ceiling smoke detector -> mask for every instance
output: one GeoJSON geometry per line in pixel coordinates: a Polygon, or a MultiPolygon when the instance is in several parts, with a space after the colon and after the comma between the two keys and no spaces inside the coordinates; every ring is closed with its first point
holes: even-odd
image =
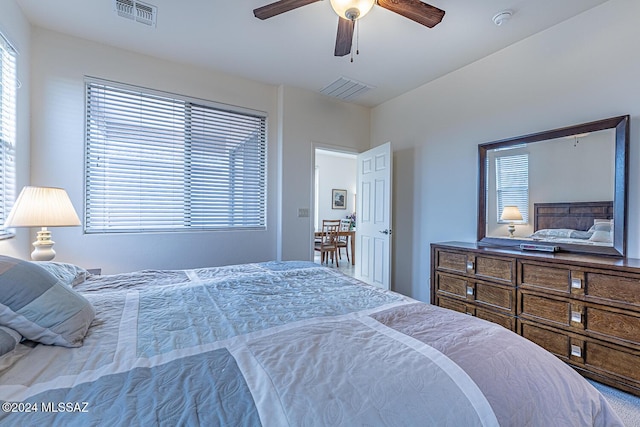
{"type": "Polygon", "coordinates": [[[510,20],[513,15],[513,12],[509,10],[498,12],[492,19],[495,25],[500,26],[510,20]]]}

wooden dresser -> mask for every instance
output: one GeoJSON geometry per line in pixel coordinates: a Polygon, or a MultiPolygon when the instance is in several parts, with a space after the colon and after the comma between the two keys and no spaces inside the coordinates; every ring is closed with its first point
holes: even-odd
{"type": "Polygon", "coordinates": [[[473,243],[448,242],[431,245],[431,303],[497,323],[544,347],[585,376],[640,396],[640,260],[636,259],[562,253],[551,254],[483,246],[473,243]]]}

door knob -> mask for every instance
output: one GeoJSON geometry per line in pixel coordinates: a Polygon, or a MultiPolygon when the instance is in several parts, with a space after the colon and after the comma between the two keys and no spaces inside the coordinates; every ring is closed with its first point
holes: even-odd
{"type": "Polygon", "coordinates": [[[393,232],[389,229],[386,229],[381,231],[379,232],[386,235],[391,235],[392,233],[393,232]]]}

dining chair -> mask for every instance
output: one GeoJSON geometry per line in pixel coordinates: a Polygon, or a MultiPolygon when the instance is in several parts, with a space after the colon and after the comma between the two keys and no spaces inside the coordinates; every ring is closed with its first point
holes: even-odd
{"type": "MultiPolygon", "coordinates": [[[[337,248],[338,256],[341,260],[341,249],[345,248],[344,249],[347,257],[347,261],[351,262],[350,261],[349,250],[349,235],[339,235],[337,241],[337,248]]],[[[339,231],[349,231],[351,227],[351,219],[341,219],[339,223],[339,231]]]]}
{"type": "Polygon", "coordinates": [[[321,258],[321,263],[328,263],[328,256],[330,253],[332,262],[335,258],[336,267],[339,267],[337,252],[338,250],[337,244],[339,227],[339,222],[336,224],[327,223],[326,225],[324,220],[323,223],[322,230],[320,234],[320,239],[314,243],[314,250],[320,252],[321,258]]]}

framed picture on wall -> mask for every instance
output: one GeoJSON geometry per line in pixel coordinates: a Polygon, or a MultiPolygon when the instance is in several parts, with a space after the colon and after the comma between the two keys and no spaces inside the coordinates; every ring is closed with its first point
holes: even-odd
{"type": "Polygon", "coordinates": [[[337,189],[332,189],[332,209],[346,209],[346,204],[347,190],[337,189]]]}

